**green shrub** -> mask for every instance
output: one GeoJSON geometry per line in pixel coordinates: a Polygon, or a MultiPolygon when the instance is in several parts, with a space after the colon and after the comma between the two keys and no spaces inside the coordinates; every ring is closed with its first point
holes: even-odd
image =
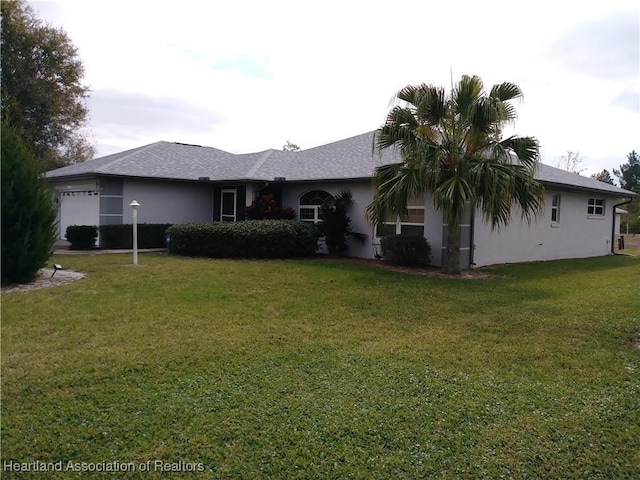
{"type": "Polygon", "coordinates": [[[1,154],[1,284],[26,283],[34,279],[39,269],[45,265],[51,254],[56,235],[55,223],[57,215],[55,203],[46,181],[39,174],[40,166],[15,129],[3,120],[2,125],[1,154]]]}
{"type": "MultiPolygon", "coordinates": [[[[123,224],[121,225],[102,225],[99,227],[100,237],[100,247],[106,249],[129,249],[133,248],[133,224],[123,224]]],[[[172,224],[149,224],[143,223],[137,225],[137,232],[138,248],[161,248],[165,247],[165,239],[166,231],[172,224]]]]}
{"type": "Polygon", "coordinates": [[[70,243],[70,249],[75,250],[85,250],[94,248],[98,234],[98,230],[97,226],[81,225],[73,225],[66,228],[66,238],[70,243]]]}
{"type": "Polygon", "coordinates": [[[427,241],[424,237],[416,235],[391,235],[383,237],[381,241],[382,254],[385,259],[391,263],[400,265],[415,266],[420,266],[429,264],[429,259],[431,252],[431,248],[427,241]]]}
{"type": "Polygon", "coordinates": [[[295,243],[294,256],[313,256],[317,251],[318,245],[318,241],[321,235],[320,231],[315,224],[306,222],[291,221],[290,224],[296,231],[296,239],[295,243]]]}
{"type": "Polygon", "coordinates": [[[169,252],[183,255],[207,257],[268,258],[282,258],[307,255],[315,253],[319,236],[313,225],[309,226],[301,226],[298,222],[287,220],[250,220],[239,222],[198,222],[175,225],[166,230],[170,238],[169,252]]]}

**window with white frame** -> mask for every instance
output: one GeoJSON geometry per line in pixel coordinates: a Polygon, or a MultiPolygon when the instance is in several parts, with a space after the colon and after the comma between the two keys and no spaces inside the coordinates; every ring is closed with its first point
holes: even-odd
{"type": "Polygon", "coordinates": [[[407,209],[406,213],[396,217],[395,221],[391,221],[380,223],[376,225],[375,236],[379,238],[383,237],[387,235],[400,234],[424,236],[424,221],[425,209],[424,205],[409,205],[407,209]]]}
{"type": "Polygon", "coordinates": [[[322,221],[320,218],[320,211],[322,206],[331,202],[334,198],[332,195],[325,191],[319,190],[315,190],[306,193],[301,196],[299,200],[299,206],[298,219],[303,222],[318,223],[322,221]]]}
{"type": "Polygon", "coordinates": [[[561,198],[560,194],[555,194],[552,196],[551,213],[551,222],[554,224],[558,224],[560,221],[560,204],[561,198]]]}
{"type": "Polygon", "coordinates": [[[605,200],[602,198],[588,198],[588,205],[587,210],[588,216],[605,216],[605,200]]]}

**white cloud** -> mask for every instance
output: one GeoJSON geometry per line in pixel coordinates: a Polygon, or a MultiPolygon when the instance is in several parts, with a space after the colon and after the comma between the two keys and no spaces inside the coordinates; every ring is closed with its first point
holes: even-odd
{"type": "Polygon", "coordinates": [[[392,5],[373,2],[329,0],[319,3],[280,0],[219,2],[192,0],[175,1],[59,0],[39,9],[37,2],[32,5],[68,32],[86,66],[86,80],[97,96],[92,101],[92,127],[100,154],[110,153],[119,145],[123,149],[162,139],[208,145],[234,152],[248,152],[281,147],[287,139],[307,148],[374,129],[384,120],[391,95],[406,84],[424,82],[447,86],[463,74],[481,75],[487,87],[506,80],[521,85],[525,98],[515,132],[540,138],[545,163],[552,163],[567,150],[579,150],[592,170],[617,167],[636,146],[640,115],[632,99],[638,88],[638,77],[626,73],[633,70],[633,51],[615,76],[611,67],[602,75],[609,61],[608,51],[620,51],[627,38],[619,25],[627,25],[628,12],[639,12],[635,1],[625,0],[581,4],[579,9],[556,1],[518,2],[427,2],[410,0],[392,5]],[[599,70],[591,71],[576,61],[584,50],[597,60],[599,70]],[[105,92],[127,102],[108,101],[105,92]],[[121,124],[113,124],[113,118],[127,118],[121,124]]]}

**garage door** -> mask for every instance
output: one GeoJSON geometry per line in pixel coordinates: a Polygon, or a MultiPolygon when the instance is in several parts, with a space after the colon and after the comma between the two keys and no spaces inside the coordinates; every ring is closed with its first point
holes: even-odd
{"type": "Polygon", "coordinates": [[[67,227],[71,225],[99,225],[99,211],[100,205],[99,192],[94,190],[82,190],[80,191],[68,191],[60,192],[59,197],[59,238],[64,239],[67,227]]]}

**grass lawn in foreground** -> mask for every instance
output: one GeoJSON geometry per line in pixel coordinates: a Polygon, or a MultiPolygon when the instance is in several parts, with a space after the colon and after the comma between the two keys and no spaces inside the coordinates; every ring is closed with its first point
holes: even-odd
{"type": "Polygon", "coordinates": [[[179,471],[170,478],[316,479],[515,478],[640,478],[640,257],[614,257],[513,265],[494,269],[496,279],[466,280],[413,276],[368,266],[329,260],[287,261],[204,260],[143,253],[139,267],[130,266],[131,255],[64,256],[52,259],[66,268],[88,272],[86,278],[58,288],[2,294],[2,478],[53,478],[52,473],[7,472],[6,462],[61,462],[65,468],[109,468],[111,461],[132,466],[132,472],[86,474],[70,470],[55,474],[55,478],[166,478],[156,459],[179,471]]]}

